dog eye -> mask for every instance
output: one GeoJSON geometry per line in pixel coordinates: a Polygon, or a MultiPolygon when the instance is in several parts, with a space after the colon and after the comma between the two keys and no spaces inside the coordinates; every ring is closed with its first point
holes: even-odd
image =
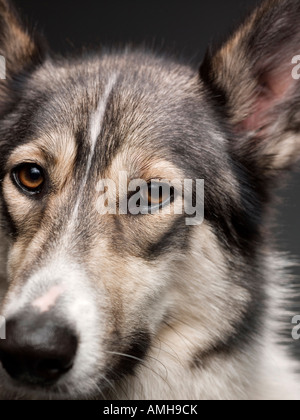
{"type": "Polygon", "coordinates": [[[150,182],[147,186],[147,188],[144,188],[141,192],[143,204],[149,208],[147,209],[154,211],[161,208],[166,205],[171,203],[173,199],[174,195],[174,189],[169,187],[169,185],[161,183],[154,182],[150,182]]]}
{"type": "Polygon", "coordinates": [[[33,194],[37,194],[41,192],[43,186],[45,181],[44,173],[42,168],[35,164],[27,163],[20,165],[14,169],[12,174],[14,181],[17,185],[20,188],[27,193],[33,194]]]}

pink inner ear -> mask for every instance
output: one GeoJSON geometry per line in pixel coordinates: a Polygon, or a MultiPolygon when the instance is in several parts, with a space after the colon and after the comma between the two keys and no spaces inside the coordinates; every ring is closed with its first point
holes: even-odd
{"type": "Polygon", "coordinates": [[[271,112],[278,104],[282,103],[291,96],[293,89],[297,81],[293,79],[291,65],[283,71],[274,70],[264,74],[260,78],[259,82],[260,88],[260,92],[255,101],[252,114],[241,123],[240,128],[244,131],[256,131],[265,127],[272,122],[271,117],[271,112]]]}

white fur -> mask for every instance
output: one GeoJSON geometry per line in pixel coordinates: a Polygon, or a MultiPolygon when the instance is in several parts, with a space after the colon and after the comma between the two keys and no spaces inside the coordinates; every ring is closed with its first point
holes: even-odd
{"type": "Polygon", "coordinates": [[[85,176],[82,181],[77,201],[74,207],[73,214],[71,219],[76,220],[82,197],[84,193],[90,172],[92,163],[96,148],[98,138],[101,132],[103,122],[103,118],[104,118],[108,100],[117,80],[117,75],[113,74],[106,84],[104,93],[101,95],[97,109],[91,116],[90,125],[90,143],[91,149],[86,168],[86,172],[85,176]]]}

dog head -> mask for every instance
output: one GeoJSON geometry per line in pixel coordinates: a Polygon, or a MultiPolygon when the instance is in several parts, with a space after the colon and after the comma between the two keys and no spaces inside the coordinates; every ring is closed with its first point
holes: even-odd
{"type": "Polygon", "coordinates": [[[175,322],[196,320],[203,351],[213,345],[221,333],[231,337],[246,314],[258,324],[257,300],[263,299],[264,291],[262,276],[257,268],[263,246],[263,221],[270,202],[270,193],[283,171],[295,163],[299,150],[298,81],[293,78],[291,61],[300,45],[300,33],[297,22],[300,15],[300,6],[297,2],[272,0],[264,3],[222,47],[207,56],[199,73],[173,60],[146,52],[93,53],[65,60],[44,52],[41,41],[24,29],[8,2],[0,0],[0,53],[6,60],[6,80],[0,81],[0,165],[2,228],[7,247],[7,287],[0,312],[6,319],[6,339],[0,342],[1,376],[6,388],[20,393],[75,397],[100,395],[114,381],[134,373],[163,329],[175,322]],[[131,180],[144,180],[140,192],[148,197],[154,192],[149,180],[205,180],[205,221],[201,224],[187,223],[187,215],[171,212],[183,195],[176,193],[176,185],[166,201],[159,193],[158,208],[149,203],[146,214],[111,214],[104,209],[112,194],[117,197],[117,210],[124,199],[124,189],[105,188],[102,192],[100,180],[109,180],[118,186],[127,175],[126,188],[131,180]]]}

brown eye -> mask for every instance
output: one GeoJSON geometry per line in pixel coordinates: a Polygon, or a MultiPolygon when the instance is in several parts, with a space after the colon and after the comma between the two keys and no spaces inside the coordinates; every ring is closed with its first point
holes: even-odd
{"type": "Polygon", "coordinates": [[[22,189],[32,194],[36,194],[40,192],[43,186],[45,180],[44,175],[42,168],[35,164],[23,164],[15,169],[13,173],[13,177],[18,186],[22,189]]]}
{"type": "Polygon", "coordinates": [[[143,191],[143,195],[144,203],[148,205],[149,210],[153,210],[158,209],[169,203],[173,200],[174,194],[174,189],[167,184],[155,182],[150,182],[148,186],[147,190],[143,191]]]}

